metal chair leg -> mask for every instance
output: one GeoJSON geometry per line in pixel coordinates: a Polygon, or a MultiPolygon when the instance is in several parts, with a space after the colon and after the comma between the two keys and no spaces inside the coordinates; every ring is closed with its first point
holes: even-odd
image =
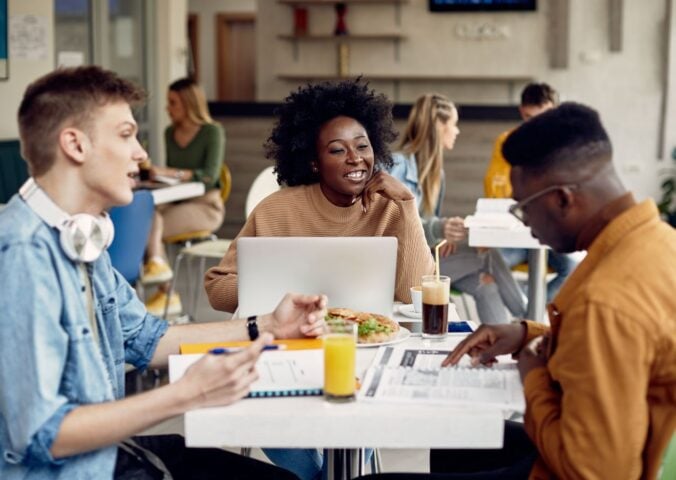
{"type": "Polygon", "coordinates": [[[242,447],[240,451],[240,453],[242,456],[249,457],[251,456],[251,450],[253,450],[249,447],[242,447]]]}
{"type": "Polygon", "coordinates": [[[200,257],[200,261],[197,279],[191,279],[193,291],[193,295],[191,305],[191,310],[187,312],[190,317],[192,321],[197,321],[197,314],[198,304],[200,296],[202,289],[203,278],[206,265],[206,257],[200,257]]]}
{"type": "Polygon", "coordinates": [[[382,473],[383,470],[382,465],[382,460],[378,449],[376,447],[373,451],[370,461],[370,466],[372,474],[382,473]]]}
{"type": "Polygon", "coordinates": [[[465,293],[461,293],[461,298],[463,305],[464,311],[465,309],[467,319],[469,320],[470,318],[470,313],[469,304],[467,300],[466,295],[465,293]]]}
{"type": "Polygon", "coordinates": [[[164,313],[162,317],[165,320],[167,320],[169,307],[171,296],[173,294],[177,277],[179,272],[179,267],[184,255],[182,251],[179,251],[176,256],[173,267],[173,276],[170,282],[170,286],[167,295],[167,300],[165,306],[164,313]]]}
{"type": "Polygon", "coordinates": [[[365,448],[359,448],[361,449],[351,450],[350,460],[349,471],[350,478],[358,476],[363,476],[365,473],[365,448]]]}

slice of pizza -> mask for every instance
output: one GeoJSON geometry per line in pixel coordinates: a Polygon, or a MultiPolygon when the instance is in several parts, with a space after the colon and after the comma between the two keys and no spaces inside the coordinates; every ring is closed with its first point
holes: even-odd
{"type": "Polygon", "coordinates": [[[364,312],[359,312],[344,308],[330,308],[326,317],[326,321],[329,322],[333,319],[341,319],[354,322],[358,324],[358,343],[365,344],[383,343],[392,340],[397,336],[400,329],[398,323],[385,316],[377,314],[364,312]]]}

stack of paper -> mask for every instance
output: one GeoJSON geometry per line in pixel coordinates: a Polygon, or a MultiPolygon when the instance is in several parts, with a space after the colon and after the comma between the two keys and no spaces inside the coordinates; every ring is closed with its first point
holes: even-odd
{"type": "Polygon", "coordinates": [[[532,236],[530,229],[509,212],[509,207],[515,203],[513,199],[496,199],[482,198],[477,201],[477,209],[474,215],[466,216],[465,225],[469,230],[468,242],[470,246],[477,247],[512,248],[545,248],[539,241],[532,236]]]}
{"type": "Polygon", "coordinates": [[[477,200],[476,213],[465,218],[465,226],[468,228],[488,228],[511,229],[528,229],[525,225],[509,213],[509,207],[515,203],[513,199],[503,199],[481,198],[477,200]]]}

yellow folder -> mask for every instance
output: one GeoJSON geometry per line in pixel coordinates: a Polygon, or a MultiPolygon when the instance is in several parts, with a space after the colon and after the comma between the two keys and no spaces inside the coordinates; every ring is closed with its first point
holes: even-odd
{"type": "MultiPolygon", "coordinates": [[[[222,342],[203,343],[183,344],[180,345],[180,354],[186,354],[207,353],[212,349],[221,347],[225,348],[242,347],[246,347],[252,343],[249,341],[226,341],[222,342]]],[[[321,339],[315,338],[310,338],[306,339],[292,339],[274,340],[273,344],[285,345],[287,350],[321,349],[323,344],[321,339]]]]}

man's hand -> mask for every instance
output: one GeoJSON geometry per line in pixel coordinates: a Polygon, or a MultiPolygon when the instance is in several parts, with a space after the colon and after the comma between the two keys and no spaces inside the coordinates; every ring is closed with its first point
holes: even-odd
{"type": "Polygon", "coordinates": [[[368,181],[362,195],[363,211],[366,212],[370,206],[376,193],[377,193],[391,200],[400,201],[410,200],[414,199],[413,193],[402,183],[384,171],[379,171],[368,181]]]}
{"type": "Polygon", "coordinates": [[[247,395],[253,382],[259,378],[255,368],[255,364],[259,357],[264,346],[272,342],[272,336],[268,333],[262,333],[259,338],[243,351],[227,355],[207,354],[188,369],[185,374],[178,382],[181,388],[179,390],[187,395],[188,404],[186,410],[205,407],[231,404],[247,395]]]}
{"type": "Polygon", "coordinates": [[[324,318],[327,313],[327,297],[324,295],[306,295],[287,293],[270,316],[269,331],[277,338],[297,338],[305,336],[312,337],[316,337],[324,332],[324,318]]]}
{"type": "Polygon", "coordinates": [[[549,352],[550,335],[548,334],[534,339],[525,347],[521,351],[518,356],[518,364],[517,364],[522,382],[530,371],[536,368],[545,367],[547,363],[549,352]]]}
{"type": "Polygon", "coordinates": [[[491,365],[497,362],[496,356],[504,354],[510,354],[518,350],[521,345],[526,334],[526,326],[520,323],[516,324],[487,325],[482,325],[472,334],[463,340],[448,356],[443,362],[442,366],[456,365],[464,354],[469,354],[471,358],[471,362],[473,366],[480,364],[487,365],[491,365]]]}

